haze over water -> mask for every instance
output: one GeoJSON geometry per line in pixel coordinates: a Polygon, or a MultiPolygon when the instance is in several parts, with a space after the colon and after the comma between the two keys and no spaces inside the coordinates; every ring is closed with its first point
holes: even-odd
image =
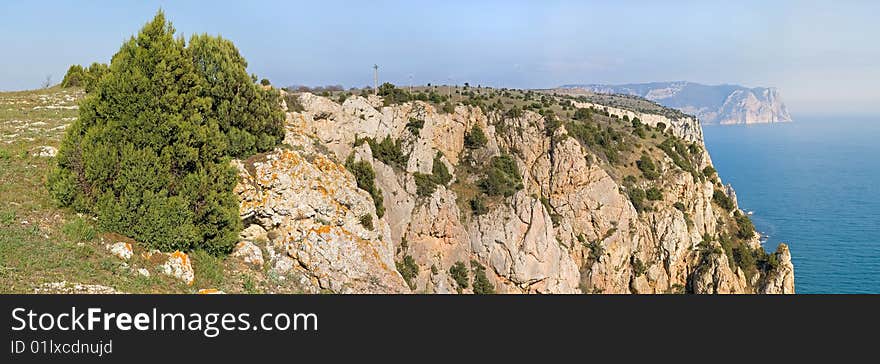
{"type": "Polygon", "coordinates": [[[880,177],[880,118],[830,117],[795,117],[795,123],[746,126],[704,126],[705,141],[717,170],[725,183],[731,183],[736,190],[741,209],[754,212],[752,217],[757,229],[769,236],[764,248],[772,253],[780,242],[787,242],[791,248],[795,270],[795,288],[798,293],[880,293],[880,201],[877,188],[880,177]]]}

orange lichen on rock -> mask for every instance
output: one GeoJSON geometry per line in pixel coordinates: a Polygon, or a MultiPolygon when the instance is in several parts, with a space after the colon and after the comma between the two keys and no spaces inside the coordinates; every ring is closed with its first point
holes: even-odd
{"type": "Polygon", "coordinates": [[[177,250],[171,254],[171,257],[180,259],[182,264],[187,265],[189,265],[189,258],[187,254],[177,250]]]}
{"type": "Polygon", "coordinates": [[[323,156],[319,155],[314,158],[313,164],[322,171],[327,172],[344,172],[345,170],[343,166],[337,164],[331,160],[323,156]]]}
{"type": "Polygon", "coordinates": [[[319,235],[327,234],[331,232],[332,227],[328,225],[323,225],[316,229],[311,229],[310,232],[313,232],[319,235]]]}

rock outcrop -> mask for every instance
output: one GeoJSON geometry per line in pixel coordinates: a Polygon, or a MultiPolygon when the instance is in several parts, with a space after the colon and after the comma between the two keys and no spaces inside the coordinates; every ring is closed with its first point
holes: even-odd
{"type": "Polygon", "coordinates": [[[791,294],[795,293],[794,288],[794,268],[791,259],[791,255],[787,244],[780,244],[776,254],[778,261],[776,267],[768,273],[768,274],[761,292],[765,294],[791,294]]]}
{"type": "Polygon", "coordinates": [[[161,265],[160,269],[162,273],[168,276],[179,280],[189,285],[193,285],[195,276],[191,260],[187,254],[179,251],[168,254],[164,253],[155,253],[164,255],[165,262],[161,265]]]}
{"type": "Polygon", "coordinates": [[[679,82],[661,82],[619,85],[564,85],[563,89],[597,93],[635,95],[698,117],[703,124],[717,124],[721,125],[790,122],[792,118],[777,89],[760,87],[751,88],[735,85],[725,85],[709,86],[690,82],[683,81],[679,82]]]}
{"type": "Polygon", "coordinates": [[[586,102],[574,102],[575,106],[583,108],[591,108],[606,111],[610,114],[621,118],[626,117],[631,120],[637,118],[643,123],[652,127],[656,127],[661,124],[666,125],[673,134],[678,137],[690,142],[698,142],[702,143],[703,137],[703,133],[699,123],[696,119],[687,116],[672,118],[663,115],[646,113],[592,103],[586,102]]]}
{"type": "MultiPolygon", "coordinates": [[[[551,126],[543,116],[529,110],[513,116],[458,104],[451,112],[442,112],[430,103],[419,101],[383,106],[381,98],[350,96],[341,104],[324,97],[304,93],[296,95],[305,110],[287,112],[285,147],[235,163],[243,179],[235,189],[241,201],[240,213],[247,226],[235,255],[274,274],[300,282],[306,292],[371,293],[463,293],[491,291],[505,293],[794,293],[793,271],[787,246],[774,255],[778,263],[771,270],[744,271],[719,242],[738,210],[726,211],[713,203],[713,193],[724,188],[719,179],[702,177],[703,168],[711,166],[699,123],[693,118],[678,118],[598,104],[574,102],[573,107],[601,109],[612,118],[638,119],[657,133],[687,144],[696,164],[685,170],[681,161],[662,154],[657,161],[660,179],[624,183],[623,173],[632,173],[636,162],[613,167],[591,148],[571,135],[565,125],[551,126]],[[501,154],[512,156],[522,187],[510,195],[488,198],[477,214],[474,200],[480,174],[501,154]],[[357,179],[344,165],[362,161],[370,166],[384,213],[379,215],[370,193],[358,187],[357,179]],[[379,140],[388,137],[397,142],[405,162],[388,164],[363,139],[379,140]],[[454,176],[452,181],[422,192],[419,185],[439,161],[454,176]],[[628,191],[651,187],[663,192],[648,208],[634,206],[628,191]],[[474,126],[484,131],[487,143],[477,148],[465,146],[466,135],[474,126]],[[265,251],[265,262],[257,263],[257,251],[265,251]]],[[[760,248],[757,237],[747,242],[751,248],[760,248]]]]}
{"type": "MultiPolygon", "coordinates": [[[[378,218],[369,194],[359,189],[353,176],[341,165],[321,154],[308,154],[286,149],[277,150],[237,163],[242,179],[236,190],[241,199],[240,212],[243,220],[252,225],[245,232],[266,231],[266,240],[261,242],[268,253],[267,263],[274,274],[281,275],[297,274],[309,292],[325,290],[340,293],[397,293],[410,291],[395,268],[390,229],[385,221],[378,218]],[[364,226],[363,218],[375,222],[375,226],[364,226]]],[[[248,244],[261,243],[258,238],[240,245],[237,254],[255,256],[256,252],[248,244]]],[[[255,264],[260,260],[253,256],[244,260],[255,264]]]]}

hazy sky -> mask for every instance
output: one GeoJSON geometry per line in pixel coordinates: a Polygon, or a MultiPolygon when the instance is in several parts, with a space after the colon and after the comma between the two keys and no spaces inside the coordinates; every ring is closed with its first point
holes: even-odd
{"type": "Polygon", "coordinates": [[[793,114],[840,113],[880,113],[880,21],[880,2],[870,1],[520,1],[244,1],[3,1],[0,7],[0,90],[36,88],[49,73],[59,82],[70,63],[108,62],[124,40],[134,34],[161,7],[180,33],[217,33],[234,41],[249,62],[249,71],[271,79],[275,85],[305,84],[309,85],[342,84],[348,87],[372,84],[372,64],[380,64],[380,79],[398,84],[451,82],[527,88],[551,87],[571,83],[618,83],[685,80],[710,84],[728,83],[778,87],[793,114]]]}

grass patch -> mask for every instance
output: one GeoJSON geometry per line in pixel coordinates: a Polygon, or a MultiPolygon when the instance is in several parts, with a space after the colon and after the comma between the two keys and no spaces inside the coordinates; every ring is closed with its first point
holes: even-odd
{"type": "Polygon", "coordinates": [[[215,288],[222,287],[225,279],[224,268],[224,264],[225,257],[218,257],[200,249],[190,252],[189,256],[192,260],[192,264],[195,275],[194,280],[194,285],[198,288],[215,288]]]}
{"type": "Polygon", "coordinates": [[[91,223],[87,222],[84,218],[77,216],[77,217],[68,222],[62,227],[62,231],[71,241],[84,242],[93,240],[97,236],[97,231],[91,223]]]}

